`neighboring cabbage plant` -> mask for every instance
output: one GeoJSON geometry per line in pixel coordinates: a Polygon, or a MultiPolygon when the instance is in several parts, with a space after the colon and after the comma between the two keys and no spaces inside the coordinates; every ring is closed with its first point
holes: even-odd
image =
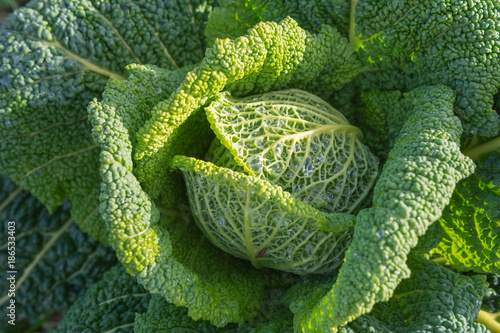
{"type": "Polygon", "coordinates": [[[319,98],[307,92],[293,89],[262,94],[239,99],[231,97],[229,93],[222,93],[205,109],[212,128],[217,136],[208,152],[207,157],[212,163],[180,156],[175,158],[173,165],[182,171],[186,180],[191,209],[197,223],[209,240],[220,248],[238,257],[250,260],[255,267],[268,267],[302,274],[326,272],[338,267],[351,238],[351,228],[356,217],[348,214],[358,210],[369,192],[377,176],[378,166],[376,159],[361,141],[362,134],[359,129],[351,125],[341,113],[319,98]]]}

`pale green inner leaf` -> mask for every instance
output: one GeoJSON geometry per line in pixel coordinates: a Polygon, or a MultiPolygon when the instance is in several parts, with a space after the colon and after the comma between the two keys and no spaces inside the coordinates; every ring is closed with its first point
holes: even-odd
{"type": "MultiPolygon", "coordinates": [[[[352,213],[367,195],[374,182],[378,172],[377,160],[361,142],[362,133],[357,127],[350,125],[343,115],[321,99],[304,91],[292,89],[237,99],[225,94],[220,95],[207,109],[207,115],[218,138],[229,150],[238,164],[242,166],[248,174],[280,186],[299,200],[325,212],[352,213]]],[[[227,157],[219,160],[227,161],[227,157]]]]}
{"type": "Polygon", "coordinates": [[[301,274],[329,272],[341,264],[343,254],[349,243],[351,236],[349,227],[338,233],[325,232],[317,228],[316,223],[327,219],[332,216],[294,199],[291,195],[280,188],[267,182],[229,169],[217,167],[211,163],[185,157],[177,156],[174,160],[174,166],[181,169],[186,180],[191,209],[196,221],[211,242],[232,255],[249,260],[257,267],[267,267],[301,274]]]}

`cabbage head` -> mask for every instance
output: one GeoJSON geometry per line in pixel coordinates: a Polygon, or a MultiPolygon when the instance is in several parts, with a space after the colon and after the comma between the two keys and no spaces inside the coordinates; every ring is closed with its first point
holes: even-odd
{"type": "Polygon", "coordinates": [[[329,272],[339,266],[350,241],[356,212],[362,207],[378,174],[378,161],[361,141],[362,134],[359,129],[351,125],[343,115],[321,99],[304,91],[293,89],[261,94],[243,98],[234,98],[227,92],[219,94],[205,110],[212,129],[217,136],[206,155],[205,161],[183,156],[175,156],[172,166],[182,171],[187,187],[190,207],[198,226],[212,243],[232,255],[249,260],[256,267],[267,267],[302,274],[329,272]]]}

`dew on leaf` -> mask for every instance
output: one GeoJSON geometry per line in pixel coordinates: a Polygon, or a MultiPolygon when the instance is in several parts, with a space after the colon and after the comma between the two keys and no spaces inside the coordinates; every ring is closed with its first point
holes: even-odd
{"type": "Polygon", "coordinates": [[[256,108],[255,107],[255,111],[260,114],[265,114],[266,110],[265,107],[261,106],[260,106],[256,108]]]}
{"type": "Polygon", "coordinates": [[[261,173],[263,168],[263,163],[262,156],[258,155],[253,155],[248,161],[250,168],[254,171],[258,173],[261,173]]]}
{"type": "Polygon", "coordinates": [[[273,148],[273,150],[276,156],[280,156],[281,155],[283,146],[281,142],[277,143],[273,148]]]}
{"type": "Polygon", "coordinates": [[[356,171],[355,169],[351,169],[348,173],[348,175],[350,178],[354,178],[355,174],[356,176],[356,171]]]}
{"type": "Polygon", "coordinates": [[[315,169],[312,162],[311,161],[311,160],[308,156],[305,161],[303,165],[303,174],[307,177],[311,175],[314,171],[315,169]]]}
{"type": "Polygon", "coordinates": [[[282,165],[280,163],[276,163],[271,166],[271,168],[272,172],[277,174],[280,173],[281,169],[282,169],[282,165]]]}

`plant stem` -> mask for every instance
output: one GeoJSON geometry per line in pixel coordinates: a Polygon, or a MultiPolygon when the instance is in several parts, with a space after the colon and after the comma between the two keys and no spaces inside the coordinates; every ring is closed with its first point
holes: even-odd
{"type": "Polygon", "coordinates": [[[500,322],[497,321],[497,319],[500,319],[500,311],[495,313],[489,313],[485,311],[481,310],[480,309],[478,316],[476,320],[476,322],[483,324],[487,328],[493,333],[500,333],[500,322]]]}
{"type": "Polygon", "coordinates": [[[433,261],[438,264],[443,266],[447,264],[447,262],[446,258],[442,257],[438,257],[438,258],[431,259],[431,261],[433,261]]]}
{"type": "Polygon", "coordinates": [[[467,156],[473,160],[477,160],[480,157],[487,154],[495,152],[500,152],[500,136],[486,142],[476,145],[470,145],[462,151],[463,154],[467,156]]]}
{"type": "Polygon", "coordinates": [[[174,209],[170,209],[158,206],[157,205],[157,209],[160,211],[160,215],[161,214],[172,217],[183,217],[183,215],[180,210],[174,209]]]}
{"type": "Polygon", "coordinates": [[[355,35],[355,7],[358,1],[359,0],[351,0],[350,15],[349,37],[349,42],[352,47],[356,50],[358,49],[359,45],[355,35]]]}

